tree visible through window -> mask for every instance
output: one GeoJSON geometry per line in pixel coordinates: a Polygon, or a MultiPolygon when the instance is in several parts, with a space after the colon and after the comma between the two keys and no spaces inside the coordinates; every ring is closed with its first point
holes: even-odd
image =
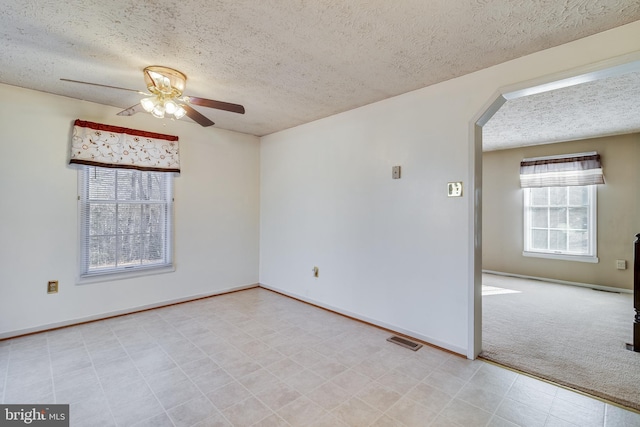
{"type": "Polygon", "coordinates": [[[595,185],[580,186],[525,188],[524,218],[525,226],[525,255],[539,254],[558,255],[593,258],[595,261],[596,253],[596,189],[595,185]]]}
{"type": "Polygon", "coordinates": [[[170,173],[148,172],[129,169],[103,168],[89,166],[84,166],[80,173],[81,177],[81,276],[114,273],[132,270],[172,266],[171,250],[172,178],[170,173]]]}

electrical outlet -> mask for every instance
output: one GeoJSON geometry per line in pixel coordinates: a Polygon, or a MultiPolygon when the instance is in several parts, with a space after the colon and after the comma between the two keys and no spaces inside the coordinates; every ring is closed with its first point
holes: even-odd
{"type": "Polygon", "coordinates": [[[319,268],[316,266],[314,266],[312,270],[313,272],[313,276],[317,278],[319,277],[319,268]]]}
{"type": "Polygon", "coordinates": [[[626,265],[626,260],[616,260],[616,268],[620,270],[624,270],[627,268],[626,265]]]}
{"type": "Polygon", "coordinates": [[[56,280],[52,281],[49,281],[47,287],[47,293],[50,294],[54,293],[58,293],[58,281],[56,280]]]}

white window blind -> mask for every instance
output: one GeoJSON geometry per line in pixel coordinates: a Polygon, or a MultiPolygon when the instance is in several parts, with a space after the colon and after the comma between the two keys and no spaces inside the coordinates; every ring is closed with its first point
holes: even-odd
{"type": "Polygon", "coordinates": [[[171,267],[172,263],[171,232],[173,204],[172,191],[172,174],[131,169],[106,168],[91,166],[82,166],[80,173],[81,258],[80,276],[85,277],[163,267],[171,267]]]}

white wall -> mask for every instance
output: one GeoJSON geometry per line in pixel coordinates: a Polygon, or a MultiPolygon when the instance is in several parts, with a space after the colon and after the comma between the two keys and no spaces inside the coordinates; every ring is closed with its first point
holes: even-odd
{"type": "Polygon", "coordinates": [[[475,230],[472,225],[474,184],[472,163],[475,154],[470,133],[470,121],[493,99],[499,88],[640,50],[640,21],[623,27],[374,104],[264,137],[261,142],[261,204],[260,283],[266,286],[396,330],[472,357],[473,322],[469,320],[475,266],[471,256],[475,230]],[[447,198],[446,191],[448,181],[464,181],[465,191],[463,198],[447,198]],[[401,180],[391,180],[391,165],[402,165],[401,180]],[[320,268],[320,278],[311,277],[314,264],[320,268]]]}
{"type": "Polygon", "coordinates": [[[161,303],[258,283],[259,227],[259,138],[185,122],[160,121],[144,114],[131,117],[117,117],[118,109],[0,84],[0,216],[0,338],[41,328],[161,303]],[[175,272],[141,278],[76,286],[78,245],[77,172],[67,166],[67,155],[72,125],[76,118],[180,136],[181,173],[175,180],[175,272]],[[60,290],[58,294],[47,295],[46,288],[48,280],[59,280],[60,290]]]}

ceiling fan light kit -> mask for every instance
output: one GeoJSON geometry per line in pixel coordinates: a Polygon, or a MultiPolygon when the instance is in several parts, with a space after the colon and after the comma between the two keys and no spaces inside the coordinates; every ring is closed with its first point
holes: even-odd
{"type": "Polygon", "coordinates": [[[175,101],[181,101],[180,98],[186,86],[186,75],[174,69],[160,66],[149,66],[144,69],[144,77],[147,88],[154,96],[142,99],[140,103],[143,109],[157,118],[164,118],[165,114],[174,116],[177,120],[181,118],[187,113],[183,106],[175,101]]]}
{"type": "Polygon", "coordinates": [[[164,118],[165,114],[172,115],[177,119],[182,118],[186,113],[186,111],[182,105],[177,103],[171,98],[167,99],[161,95],[157,95],[153,97],[144,98],[139,102],[144,110],[150,113],[155,117],[160,118],[164,118]]]}
{"type": "Polygon", "coordinates": [[[108,88],[137,92],[146,95],[151,95],[140,100],[140,103],[121,111],[118,115],[125,116],[130,116],[143,110],[158,118],[163,118],[167,116],[172,116],[177,119],[187,116],[194,121],[204,127],[214,125],[212,121],[193,108],[189,104],[242,114],[246,113],[242,105],[208,99],[182,95],[186,85],[187,76],[179,71],[168,67],[160,66],[149,66],[143,69],[146,87],[150,94],[131,89],[101,84],[68,79],[60,79],[67,82],[85,84],[108,88]]]}

